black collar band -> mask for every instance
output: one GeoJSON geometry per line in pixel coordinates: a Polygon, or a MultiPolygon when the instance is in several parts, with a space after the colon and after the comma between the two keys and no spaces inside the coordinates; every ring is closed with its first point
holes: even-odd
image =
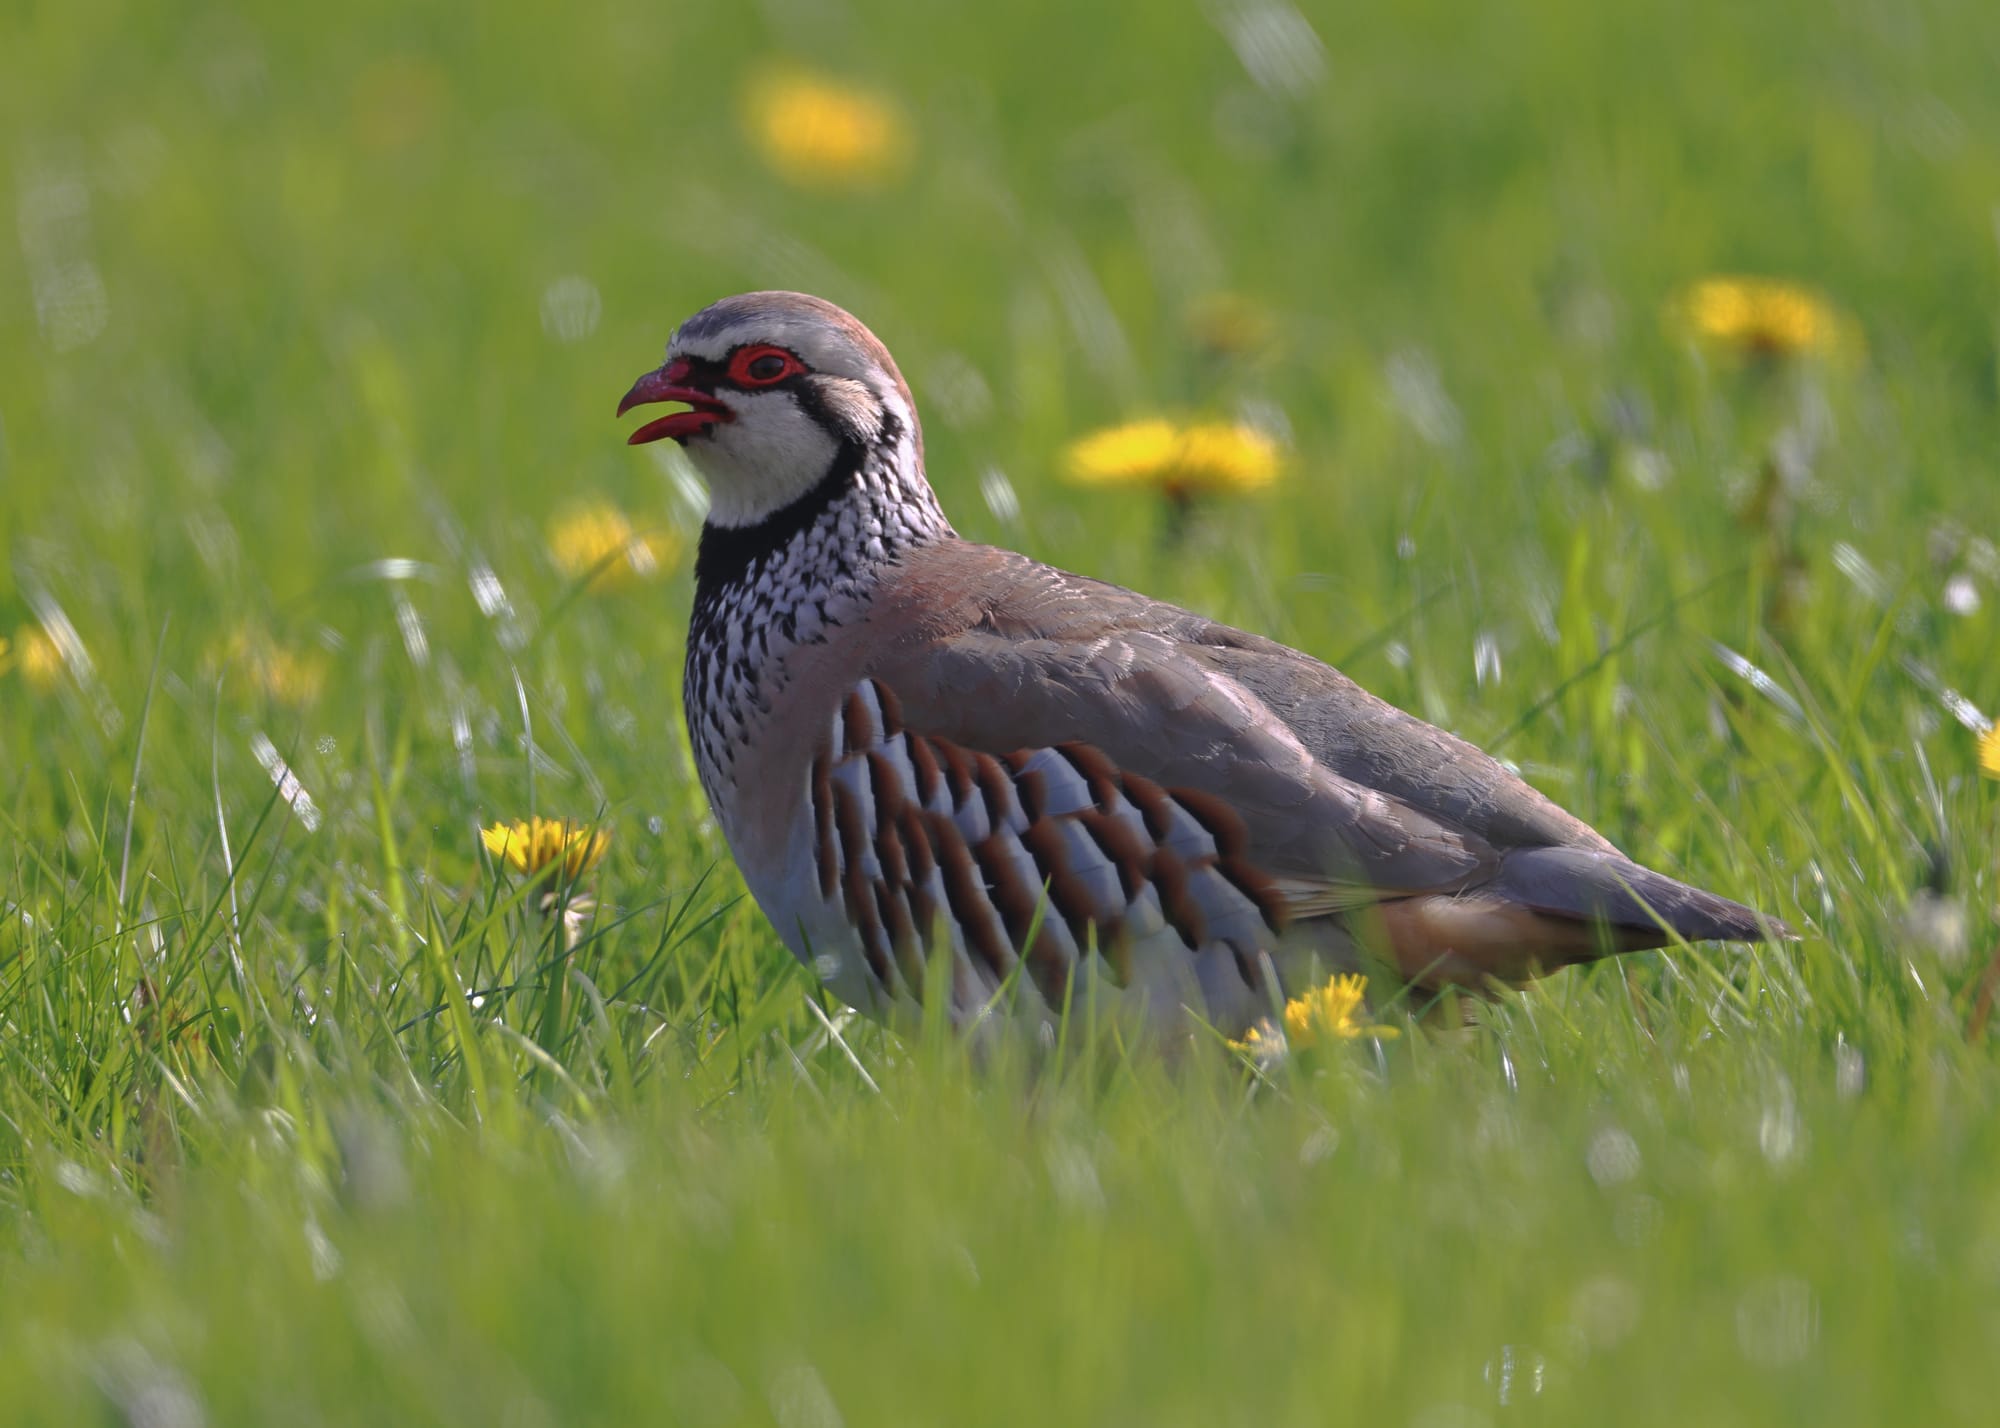
{"type": "Polygon", "coordinates": [[[843,441],[825,475],[804,495],[754,525],[734,528],[705,523],[700,537],[694,570],[697,602],[745,578],[759,562],[783,550],[801,532],[811,527],[840,497],[856,487],[866,451],[858,442],[843,441]]]}

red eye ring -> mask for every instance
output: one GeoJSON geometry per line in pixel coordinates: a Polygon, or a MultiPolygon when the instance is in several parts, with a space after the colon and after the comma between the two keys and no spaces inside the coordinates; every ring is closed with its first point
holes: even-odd
{"type": "Polygon", "coordinates": [[[742,387],[768,387],[807,370],[802,362],[792,353],[784,348],[768,344],[754,344],[737,349],[730,357],[727,370],[729,380],[742,387]]]}

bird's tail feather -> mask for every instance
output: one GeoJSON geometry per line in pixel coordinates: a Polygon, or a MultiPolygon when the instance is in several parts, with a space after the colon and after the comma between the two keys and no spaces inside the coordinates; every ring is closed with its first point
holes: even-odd
{"type": "Polygon", "coordinates": [[[1514,849],[1504,856],[1498,877],[1481,889],[1545,914],[1604,924],[1618,931],[1621,950],[1664,945],[1673,935],[1691,942],[1719,940],[1751,941],[1796,940],[1797,933],[1781,920],[1608,853],[1581,847],[1552,846],[1514,849]],[[1644,941],[1648,933],[1658,940],[1644,941]]]}

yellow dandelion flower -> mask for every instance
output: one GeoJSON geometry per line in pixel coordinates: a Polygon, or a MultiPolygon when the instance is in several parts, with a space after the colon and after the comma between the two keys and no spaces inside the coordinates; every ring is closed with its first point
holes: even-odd
{"type": "Polygon", "coordinates": [[[594,828],[570,819],[535,818],[531,820],[497,824],[481,830],[482,843],[491,855],[506,862],[517,873],[533,876],[560,862],[566,880],[576,880],[595,867],[606,851],[612,836],[608,829],[594,828]]]}
{"type": "Polygon", "coordinates": [[[1166,420],[1148,420],[1102,430],[1073,443],[1067,451],[1067,467],[1072,479],[1087,484],[1111,484],[1150,481],[1171,464],[1176,449],[1178,429],[1166,420]]]}
{"type": "Polygon", "coordinates": [[[254,669],[261,689],[275,702],[292,705],[310,704],[317,699],[324,683],[325,661],[317,653],[273,646],[264,651],[254,669]]]}
{"type": "Polygon", "coordinates": [[[1989,777],[2000,779],[2000,721],[1996,721],[1981,737],[1979,749],[1980,765],[1982,772],[1989,777]]]}
{"type": "Polygon", "coordinates": [[[5,640],[0,640],[0,672],[17,667],[24,678],[37,689],[45,691],[53,687],[62,672],[64,662],[60,648],[43,630],[35,626],[22,626],[17,632],[11,648],[5,640]]]}
{"type": "Polygon", "coordinates": [[[1245,424],[1217,423],[1176,424],[1160,418],[1104,429],[1072,443],[1065,456],[1069,477],[1080,484],[1148,484],[1178,499],[1208,491],[1249,491],[1264,488],[1276,479],[1281,465],[1279,444],[1267,434],[1245,424]]]}
{"type": "Polygon", "coordinates": [[[869,187],[894,179],[904,170],[913,146],[911,130],[900,109],[885,96],[832,78],[798,71],[776,71],[758,77],[745,89],[744,114],[747,131],[771,168],[786,180],[808,187],[869,187]]]}
{"type": "Polygon", "coordinates": [[[1333,976],[1328,982],[1289,1000],[1283,1010],[1281,1030],[1267,1019],[1251,1027],[1242,1041],[1230,1041],[1231,1048],[1266,1059],[1289,1050],[1295,1052],[1311,1049],[1322,1042],[1374,1037],[1387,1038],[1396,1036],[1396,1028],[1365,1024],[1356,1019],[1365,1006],[1366,977],[1356,973],[1333,976]]]}
{"type": "Polygon", "coordinates": [[[666,531],[637,532],[624,512],[607,503],[600,502],[572,510],[552,524],[548,536],[551,557],[558,570],[571,579],[589,578],[589,588],[595,591],[629,587],[658,577],[676,552],[678,542],[666,531]]]}
{"type": "Polygon", "coordinates": [[[294,649],[280,644],[269,635],[246,625],[235,630],[215,657],[215,664],[239,668],[259,691],[276,703],[297,706],[309,705],[317,699],[325,682],[326,659],[319,651],[294,649]]]}
{"type": "Polygon", "coordinates": [[[1819,294],[1803,286],[1775,280],[1720,275],[1696,282],[1677,298],[1671,309],[1679,324],[1705,343],[1758,358],[1781,358],[1802,355],[1837,355],[1859,344],[1851,320],[1819,294]]]}

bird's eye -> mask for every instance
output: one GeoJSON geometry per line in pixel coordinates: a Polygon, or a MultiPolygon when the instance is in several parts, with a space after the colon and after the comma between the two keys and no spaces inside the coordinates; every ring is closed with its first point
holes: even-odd
{"type": "Polygon", "coordinates": [[[782,348],[766,345],[742,348],[733,355],[730,364],[730,377],[742,385],[770,385],[805,369],[803,364],[791,353],[782,348]]]}

